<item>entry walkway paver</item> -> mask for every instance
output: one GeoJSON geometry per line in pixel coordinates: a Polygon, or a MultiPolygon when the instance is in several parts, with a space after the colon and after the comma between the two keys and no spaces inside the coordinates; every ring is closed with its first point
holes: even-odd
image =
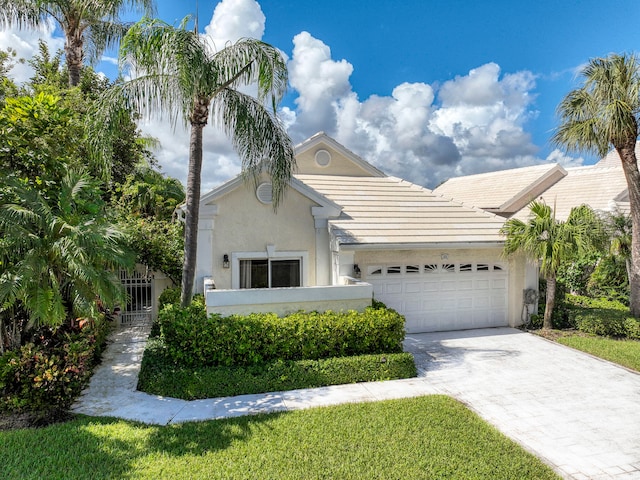
{"type": "Polygon", "coordinates": [[[450,395],[461,401],[508,436],[555,468],[565,479],[640,479],[640,375],[588,355],[510,328],[407,335],[404,349],[414,354],[420,375],[413,379],[358,384],[191,401],[166,398],[135,391],[140,364],[148,330],[122,330],[116,333],[88,387],[74,407],[74,412],[97,416],[111,416],[154,424],[167,424],[230,417],[264,412],[283,411],[345,403],[409,397],[438,393],[450,395]]]}

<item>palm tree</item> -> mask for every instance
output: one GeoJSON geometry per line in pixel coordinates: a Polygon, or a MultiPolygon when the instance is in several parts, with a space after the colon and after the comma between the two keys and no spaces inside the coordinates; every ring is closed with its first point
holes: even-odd
{"type": "Polygon", "coordinates": [[[518,219],[508,219],[500,231],[505,236],[504,253],[508,257],[517,254],[523,254],[532,261],[540,262],[540,272],[545,277],[547,284],[547,292],[543,328],[552,329],[552,316],[555,304],[556,280],[558,270],[562,263],[568,261],[578,253],[590,249],[595,240],[599,239],[598,233],[600,223],[592,209],[584,205],[572,209],[566,222],[557,220],[551,207],[539,201],[534,201],[529,206],[531,215],[526,223],[518,219]]]}
{"type": "Polygon", "coordinates": [[[133,26],[122,40],[120,55],[123,65],[128,66],[135,77],[112,91],[103,104],[102,112],[94,117],[98,132],[107,133],[110,123],[103,123],[103,116],[114,110],[107,105],[113,105],[116,110],[123,111],[121,104],[114,106],[122,99],[129,103],[124,108],[143,114],[168,113],[173,124],[181,116],[184,124],[190,126],[190,146],[186,194],[185,247],[181,300],[183,307],[190,302],[194,284],[203,147],[203,130],[210,120],[228,135],[242,162],[242,172],[254,181],[263,170],[272,178],[274,207],[281,201],[295,164],[292,143],[276,114],[276,108],[287,88],[287,69],[281,53],[274,47],[254,39],[243,39],[218,50],[196,32],[187,30],[188,17],[176,28],[158,20],[145,18],[133,26]],[[240,87],[257,85],[257,97],[241,92],[240,87]]]}
{"type": "Polygon", "coordinates": [[[112,47],[126,32],[128,25],[121,22],[118,16],[128,8],[132,10],[141,10],[150,15],[154,10],[154,4],[151,0],[0,0],[0,26],[5,27],[16,25],[20,28],[32,28],[43,24],[52,17],[63,32],[66,40],[64,48],[69,75],[69,86],[78,86],[81,68],[86,52],[92,61],[97,60],[105,49],[112,47]]]}
{"type": "Polygon", "coordinates": [[[612,145],[619,155],[628,187],[632,228],[630,269],[629,273],[630,287],[630,312],[636,317],[640,317],[640,177],[635,150],[638,133],[638,121],[640,113],[640,69],[636,55],[619,55],[613,54],[608,57],[592,59],[582,72],[585,85],[572,91],[563,99],[558,108],[561,122],[553,138],[554,142],[570,151],[588,151],[604,156],[612,145]]]}
{"type": "Polygon", "coordinates": [[[48,198],[42,192],[24,185],[20,180],[8,179],[0,194],[0,336],[13,320],[28,317],[30,323],[27,328],[42,325],[59,325],[78,316],[95,315],[97,295],[108,305],[125,302],[125,298],[120,281],[113,272],[122,267],[132,267],[132,256],[126,247],[124,234],[104,216],[103,204],[97,184],[86,175],[69,173],[61,182],[55,199],[48,198]]]}
{"type": "Polygon", "coordinates": [[[631,265],[630,267],[632,236],[632,225],[631,216],[621,211],[617,210],[612,212],[606,212],[603,216],[603,221],[609,240],[609,253],[615,257],[624,261],[628,279],[630,279],[631,265]]]}

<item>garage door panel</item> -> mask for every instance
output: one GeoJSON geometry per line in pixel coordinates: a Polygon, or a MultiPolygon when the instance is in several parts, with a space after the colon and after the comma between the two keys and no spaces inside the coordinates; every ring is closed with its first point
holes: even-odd
{"type": "Polygon", "coordinates": [[[408,281],[404,283],[404,292],[408,294],[417,294],[421,292],[422,288],[422,282],[410,281],[408,281]]]}
{"type": "Polygon", "coordinates": [[[385,293],[390,295],[397,294],[401,294],[402,292],[402,283],[398,281],[394,281],[393,283],[387,283],[385,286],[385,293]]]}
{"type": "Polygon", "coordinates": [[[508,285],[508,273],[504,267],[497,268],[492,267],[487,270],[474,268],[472,272],[468,270],[469,263],[457,265],[455,272],[449,268],[437,271],[408,269],[406,265],[399,267],[402,274],[394,271],[392,275],[383,270],[383,274],[368,280],[372,283],[375,297],[406,316],[406,329],[409,333],[502,326],[507,325],[508,285]]]}
{"type": "Polygon", "coordinates": [[[440,286],[441,291],[456,291],[457,289],[457,282],[454,280],[445,280],[441,281],[440,286]]]}

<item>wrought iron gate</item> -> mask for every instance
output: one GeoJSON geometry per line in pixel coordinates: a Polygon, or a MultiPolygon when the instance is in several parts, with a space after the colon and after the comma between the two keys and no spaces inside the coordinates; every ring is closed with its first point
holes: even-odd
{"type": "Polygon", "coordinates": [[[153,305],[153,275],[148,270],[143,273],[136,271],[130,273],[120,270],[120,278],[122,283],[126,290],[128,300],[126,308],[120,314],[120,324],[124,326],[135,326],[148,324],[152,323],[153,305]]]}

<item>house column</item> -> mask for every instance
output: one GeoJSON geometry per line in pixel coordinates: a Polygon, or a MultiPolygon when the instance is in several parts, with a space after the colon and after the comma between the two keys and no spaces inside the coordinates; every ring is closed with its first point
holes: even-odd
{"type": "Polygon", "coordinates": [[[331,255],[330,240],[328,228],[328,220],[325,218],[315,218],[315,253],[316,263],[315,267],[316,273],[316,285],[320,286],[332,284],[331,273],[331,255]]]}
{"type": "Polygon", "coordinates": [[[201,205],[198,226],[197,248],[196,263],[197,267],[195,276],[194,293],[204,293],[203,283],[205,277],[211,277],[215,280],[215,274],[213,262],[213,240],[214,218],[217,214],[217,205],[201,205]]]}

